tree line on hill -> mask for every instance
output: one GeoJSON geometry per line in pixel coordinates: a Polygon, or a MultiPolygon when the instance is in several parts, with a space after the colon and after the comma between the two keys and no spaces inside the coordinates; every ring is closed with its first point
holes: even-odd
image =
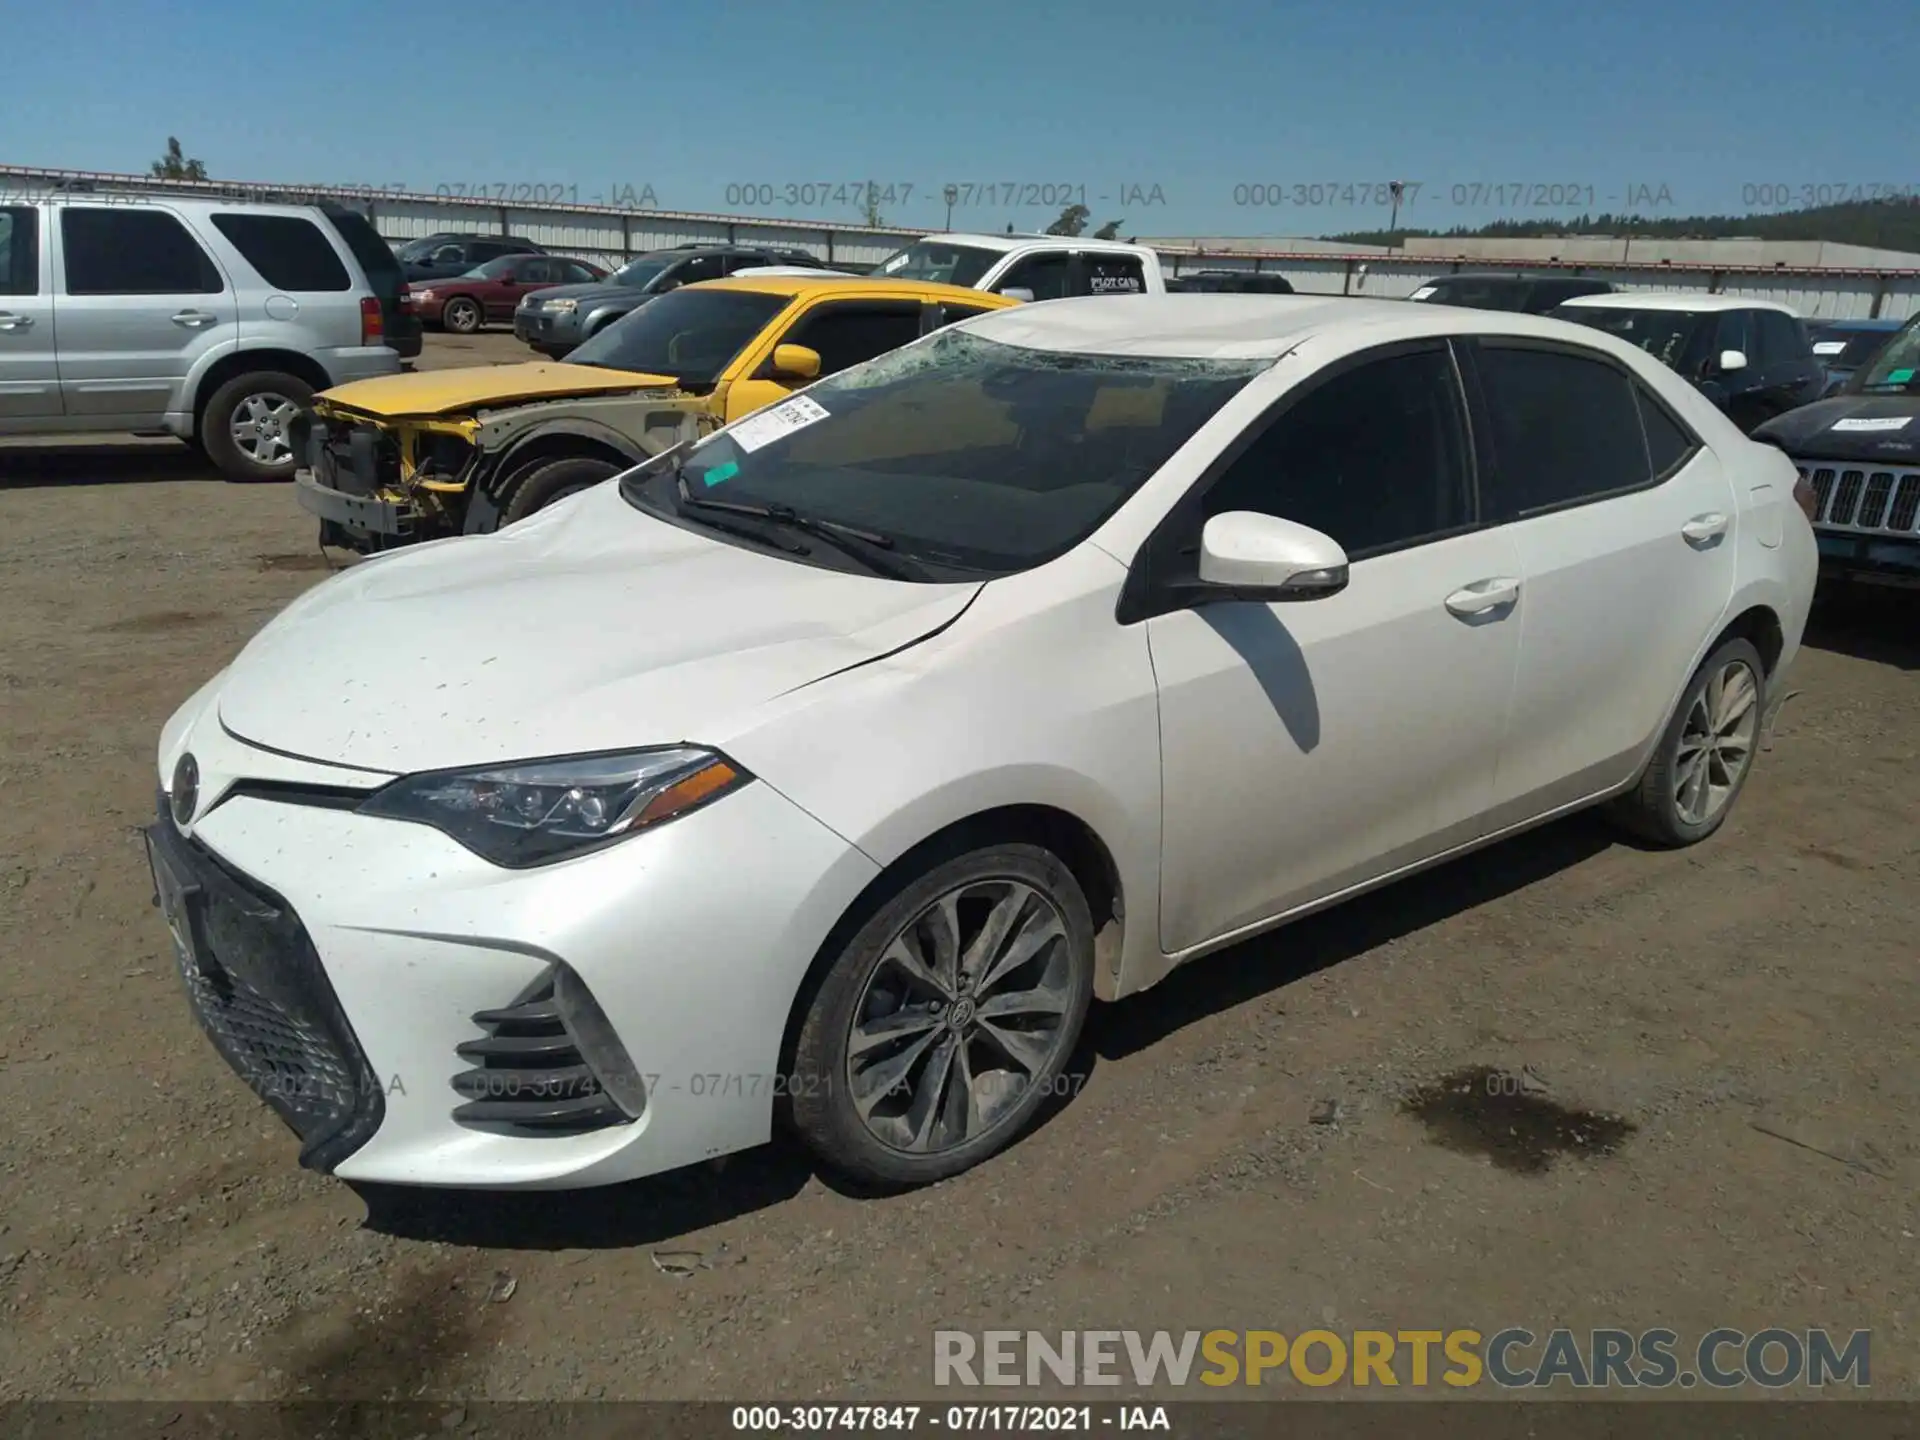
{"type": "Polygon", "coordinates": [[[1405,228],[1388,231],[1355,231],[1324,237],[1345,243],[1393,246],[1410,237],[1477,238],[1555,238],[1571,236],[1595,236],[1661,239],[1704,239],[1749,238],[1785,241],[1821,241],[1920,253],[1920,197],[1850,202],[1797,210],[1748,214],[1659,218],[1636,215],[1586,214],[1566,220],[1499,220],[1477,226],[1459,226],[1444,230],[1405,228]]]}

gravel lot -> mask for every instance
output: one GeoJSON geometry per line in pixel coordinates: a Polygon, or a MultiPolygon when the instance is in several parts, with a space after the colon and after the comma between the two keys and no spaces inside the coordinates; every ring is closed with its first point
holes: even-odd
{"type": "MultiPolygon", "coordinates": [[[[1202,963],[1147,995],[1094,1013],[1080,1092],[1006,1157],[929,1192],[872,1201],[839,1193],[784,1147],[616,1190],[531,1197],[366,1193],[297,1170],[292,1137],[221,1063],[193,1024],[168,955],[136,831],[151,813],[153,745],[164,717],[326,565],[287,488],[226,485],[172,441],[0,447],[0,990],[0,1075],[10,1119],[0,1134],[0,1398],[878,1398],[930,1394],[934,1328],[1589,1328],[1872,1328],[1874,1396],[1920,1395],[1915,1361],[1920,997],[1920,611],[1908,596],[1822,605],[1771,749],[1722,835],[1682,855],[1637,850],[1587,818],[1557,825],[1202,963]],[[1501,1108],[1473,1067],[1538,1076],[1546,1100],[1589,1119],[1501,1108]],[[678,1278],[654,1259],[696,1250],[705,1262],[678,1278]],[[1606,1142],[1554,1151],[1570,1123],[1606,1142]]],[[[430,364],[524,359],[495,334],[431,345],[430,364]]]]}

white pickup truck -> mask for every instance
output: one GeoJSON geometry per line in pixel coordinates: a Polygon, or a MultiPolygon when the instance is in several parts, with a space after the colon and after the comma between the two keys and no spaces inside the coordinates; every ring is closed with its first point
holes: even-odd
{"type": "Polygon", "coordinates": [[[872,276],[939,282],[1035,300],[1102,294],[1166,293],[1158,253],[1142,245],[1066,236],[946,233],[924,236],[874,267],[872,276]]]}

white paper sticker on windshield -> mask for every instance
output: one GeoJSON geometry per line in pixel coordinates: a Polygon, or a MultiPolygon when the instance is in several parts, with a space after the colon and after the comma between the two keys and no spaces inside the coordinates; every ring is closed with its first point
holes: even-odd
{"type": "Polygon", "coordinates": [[[1816,343],[1812,346],[1812,350],[1815,355],[1831,355],[1840,353],[1845,350],[1848,342],[1844,340],[1840,341],[1825,341],[1816,343]]]}
{"type": "Polygon", "coordinates": [[[1897,431],[1905,428],[1913,417],[1909,416],[1897,416],[1881,418],[1850,418],[1839,420],[1831,427],[1831,431],[1846,432],[1876,432],[1897,431]]]}
{"type": "Polygon", "coordinates": [[[1423,300],[1434,293],[1435,287],[1430,285],[1421,287],[1412,292],[1409,298],[1416,301],[1423,300]]]}
{"type": "Polygon", "coordinates": [[[826,409],[806,396],[795,396],[739,422],[726,433],[743,452],[751,453],[830,415],[826,409]]]}

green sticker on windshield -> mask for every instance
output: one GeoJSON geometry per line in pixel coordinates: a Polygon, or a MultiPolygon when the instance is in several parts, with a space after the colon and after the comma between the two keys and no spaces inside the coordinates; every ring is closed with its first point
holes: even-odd
{"type": "Polygon", "coordinates": [[[1887,378],[1888,383],[1905,384],[1912,380],[1916,371],[1912,368],[1904,368],[1891,371],[1887,378]]]}
{"type": "Polygon", "coordinates": [[[702,477],[705,484],[710,487],[728,480],[738,473],[739,465],[735,462],[726,462],[709,469],[702,477]]]}

